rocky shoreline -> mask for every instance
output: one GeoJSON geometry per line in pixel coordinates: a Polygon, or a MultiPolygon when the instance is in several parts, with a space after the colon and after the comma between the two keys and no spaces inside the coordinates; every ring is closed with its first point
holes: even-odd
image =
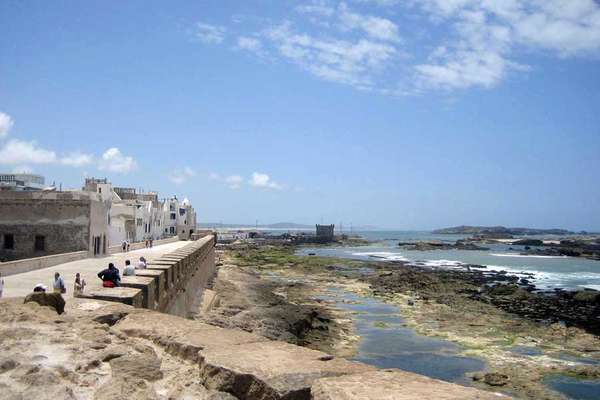
{"type": "MultiPolygon", "coordinates": [[[[306,320],[308,309],[317,314],[304,334],[309,340],[292,335],[287,340],[336,355],[351,357],[360,342],[353,329],[352,316],[319,299],[319,295],[333,287],[365,296],[373,296],[397,306],[403,318],[420,334],[445,338],[463,346],[465,355],[483,358],[488,366],[487,370],[472,374],[472,384],[483,389],[498,391],[529,399],[564,399],[562,395],[549,389],[544,383],[544,377],[550,374],[565,374],[592,379],[600,379],[600,341],[598,336],[599,296],[595,291],[538,293],[526,277],[487,270],[483,267],[474,265],[462,268],[442,270],[413,265],[404,262],[362,261],[295,255],[296,246],[268,246],[244,245],[226,251],[226,267],[252,274],[260,281],[269,283],[261,288],[300,308],[282,306],[279,301],[263,305],[261,313],[249,313],[257,320],[279,320],[279,312],[266,311],[272,307],[286,310],[285,323],[278,325],[281,339],[293,330],[295,320],[306,320]]],[[[227,312],[216,311],[226,320],[227,312]]],[[[249,331],[257,331],[248,325],[249,331]]]]}

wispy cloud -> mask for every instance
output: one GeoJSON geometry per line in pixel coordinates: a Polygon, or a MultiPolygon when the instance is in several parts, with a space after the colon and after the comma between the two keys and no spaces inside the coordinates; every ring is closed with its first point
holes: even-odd
{"type": "Polygon", "coordinates": [[[195,37],[202,42],[208,44],[218,44],[223,42],[225,36],[226,30],[224,27],[216,25],[212,25],[204,23],[198,22],[195,27],[195,37]]]}
{"type": "Polygon", "coordinates": [[[281,190],[287,188],[287,186],[273,180],[271,178],[268,174],[256,172],[252,173],[250,177],[246,179],[244,176],[238,174],[226,175],[222,175],[214,172],[209,174],[209,179],[215,181],[224,183],[229,188],[235,190],[242,188],[242,186],[264,189],[268,189],[281,190]]]}
{"type": "Polygon", "coordinates": [[[362,30],[371,38],[384,41],[399,42],[400,38],[397,25],[389,19],[352,12],[345,3],[341,3],[338,9],[338,14],[341,25],[343,29],[354,30],[362,30]]]}
{"type": "Polygon", "coordinates": [[[262,173],[254,172],[249,182],[250,185],[255,187],[280,190],[283,189],[283,185],[280,184],[272,180],[269,175],[262,173]]]}
{"type": "Polygon", "coordinates": [[[80,167],[86,165],[92,164],[95,160],[93,156],[89,154],[86,154],[78,152],[73,152],[64,157],[60,159],[60,164],[76,167],[80,167]]]}
{"type": "Polygon", "coordinates": [[[241,176],[237,175],[229,175],[231,176],[227,176],[224,180],[227,184],[230,189],[238,189],[240,188],[242,183],[243,183],[243,179],[241,176]]]}
{"type": "Polygon", "coordinates": [[[186,166],[186,167],[180,169],[176,169],[172,171],[168,174],[168,179],[172,182],[178,185],[183,184],[191,178],[196,176],[196,172],[190,167],[186,166]]]}
{"type": "Polygon", "coordinates": [[[361,89],[367,89],[373,87],[375,83],[374,78],[376,73],[382,70],[386,65],[397,53],[396,48],[390,44],[372,41],[367,39],[361,39],[357,41],[326,39],[312,36],[306,33],[298,33],[293,30],[291,22],[287,21],[282,24],[272,28],[264,32],[264,37],[272,42],[280,55],[286,59],[295,63],[312,74],[322,79],[339,83],[348,84],[361,89]]]}
{"type": "MultiPolygon", "coordinates": [[[[600,4],[593,0],[512,0],[494,1],[472,0],[315,0],[304,2],[295,8],[295,13],[258,31],[253,27],[246,28],[242,22],[235,25],[236,43],[231,47],[245,50],[261,57],[293,63],[319,79],[351,86],[361,90],[372,90],[388,94],[412,94],[435,90],[462,90],[474,87],[493,88],[513,74],[531,70],[528,54],[541,52],[558,58],[579,57],[597,57],[600,53],[600,4]],[[418,21],[424,29],[430,28],[431,35],[421,35],[402,28],[402,21],[406,18],[418,21]],[[408,49],[415,48],[432,49],[428,55],[410,54],[408,49]],[[364,8],[377,4],[367,14],[364,8]]],[[[198,24],[207,44],[224,42],[225,28],[203,24],[198,24]]]]}

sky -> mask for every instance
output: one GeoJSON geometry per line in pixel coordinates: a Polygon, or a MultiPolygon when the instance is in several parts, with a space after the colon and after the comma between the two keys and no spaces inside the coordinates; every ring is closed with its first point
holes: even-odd
{"type": "Polygon", "coordinates": [[[231,1],[3,1],[0,9],[0,171],[32,171],[65,188],[81,187],[85,177],[106,177],[116,185],[159,191],[160,196],[189,197],[198,212],[199,222],[252,223],[296,222],[308,224],[326,222],[411,230],[460,225],[496,225],[600,231],[600,3],[594,0],[369,0],[323,1],[259,0],[231,1]]]}

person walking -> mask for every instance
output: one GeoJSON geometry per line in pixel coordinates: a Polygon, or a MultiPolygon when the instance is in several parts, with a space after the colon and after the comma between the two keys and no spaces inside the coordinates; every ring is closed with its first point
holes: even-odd
{"type": "Polygon", "coordinates": [[[65,294],[66,292],[66,287],[63,279],[57,271],[54,276],[53,288],[54,292],[54,293],[58,293],[65,294]]]}
{"type": "Polygon", "coordinates": [[[80,273],[76,273],[75,281],[74,286],[74,296],[77,297],[82,294],[86,285],[86,281],[85,280],[81,278],[80,273]]]}
{"type": "Polygon", "coordinates": [[[125,239],[122,243],[122,251],[125,252],[126,252],[127,245],[127,241],[125,239]]]}
{"type": "Polygon", "coordinates": [[[107,287],[111,288],[120,286],[120,279],[119,270],[115,267],[113,263],[109,263],[108,268],[101,271],[97,275],[103,282],[103,287],[107,287]]]}
{"type": "Polygon", "coordinates": [[[128,240],[126,243],[126,251],[129,252],[130,250],[130,243],[128,240]]]}

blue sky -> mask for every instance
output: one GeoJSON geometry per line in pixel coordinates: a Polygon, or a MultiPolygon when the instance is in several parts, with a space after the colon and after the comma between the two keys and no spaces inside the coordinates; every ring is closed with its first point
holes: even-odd
{"type": "Polygon", "coordinates": [[[225,1],[162,2],[156,1],[44,2],[8,1],[0,2],[0,169],[4,171],[35,171],[66,187],[80,187],[84,176],[106,176],[116,185],[137,187],[191,198],[202,221],[245,222],[329,222],[408,229],[425,229],[461,224],[484,224],[600,230],[600,5],[593,0],[506,0],[493,2],[469,0],[225,1]]]}

